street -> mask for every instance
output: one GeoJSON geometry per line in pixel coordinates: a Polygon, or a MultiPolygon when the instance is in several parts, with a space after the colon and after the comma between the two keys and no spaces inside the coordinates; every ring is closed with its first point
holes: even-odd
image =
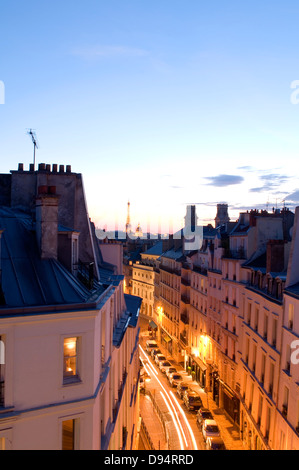
{"type": "MultiPolygon", "coordinates": [[[[205,444],[200,430],[196,422],[196,412],[192,412],[188,411],[183,402],[179,397],[175,388],[171,387],[169,382],[165,374],[161,372],[151,355],[146,352],[146,341],[150,339],[147,327],[147,320],[141,319],[140,352],[140,358],[144,365],[144,369],[149,377],[149,381],[145,382],[146,393],[150,395],[152,400],[156,405],[161,413],[168,433],[167,437],[170,450],[201,450],[205,449],[205,444]]],[[[179,365],[174,363],[171,357],[165,352],[167,359],[176,366],[177,370],[183,377],[184,382],[190,383],[190,386],[195,388],[204,395],[203,391],[179,365]]],[[[161,350],[161,345],[158,343],[161,350]]]]}

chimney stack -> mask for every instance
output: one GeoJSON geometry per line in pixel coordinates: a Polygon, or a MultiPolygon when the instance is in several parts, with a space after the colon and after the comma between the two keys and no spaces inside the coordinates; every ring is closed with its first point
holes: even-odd
{"type": "Polygon", "coordinates": [[[228,223],[230,220],[228,213],[228,205],[226,204],[217,204],[217,213],[215,219],[215,227],[228,223]]]}
{"type": "Polygon", "coordinates": [[[52,258],[57,259],[58,249],[58,204],[59,198],[56,194],[56,190],[54,187],[40,186],[38,189],[38,194],[36,198],[36,234],[38,243],[40,250],[41,259],[47,259],[52,258]]]}

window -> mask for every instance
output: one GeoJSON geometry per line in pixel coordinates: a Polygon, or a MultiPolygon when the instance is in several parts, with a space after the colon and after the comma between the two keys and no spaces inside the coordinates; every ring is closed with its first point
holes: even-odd
{"type": "Polygon", "coordinates": [[[270,365],[269,382],[269,393],[271,396],[273,392],[274,380],[274,365],[272,362],[270,365]]]}
{"type": "Polygon", "coordinates": [[[267,340],[268,332],[268,314],[265,313],[264,316],[264,327],[263,336],[265,340],[267,340]]]}
{"type": "Polygon", "coordinates": [[[282,409],[282,413],[286,418],[288,413],[289,397],[289,391],[288,387],[285,386],[284,389],[284,395],[282,409]]]}
{"type": "Polygon", "coordinates": [[[266,355],[264,354],[262,354],[261,367],[261,383],[264,384],[265,377],[266,361],[266,355]]]}
{"type": "Polygon", "coordinates": [[[251,324],[251,317],[252,305],[249,301],[248,306],[247,319],[247,323],[250,324],[251,324]]]}
{"type": "Polygon", "coordinates": [[[64,338],[64,361],[63,372],[64,382],[72,381],[74,380],[79,380],[78,360],[79,338],[76,337],[64,338]]]}
{"type": "Polygon", "coordinates": [[[4,346],[3,336],[2,338],[0,334],[0,366],[5,364],[5,344],[4,346]]]}
{"type": "Polygon", "coordinates": [[[5,450],[5,438],[0,438],[0,451],[3,450],[5,450]]]}
{"type": "Polygon", "coordinates": [[[272,336],[272,344],[275,348],[276,347],[277,333],[277,327],[278,323],[277,319],[273,319],[273,323],[272,336]]]}
{"type": "Polygon", "coordinates": [[[79,419],[70,419],[62,422],[62,450],[78,450],[79,448],[79,419]]]}
{"type": "Polygon", "coordinates": [[[288,317],[288,327],[291,331],[293,329],[294,313],[294,306],[293,304],[289,304],[288,317]]]}
{"type": "MultiPolygon", "coordinates": [[[[5,347],[3,339],[3,335],[2,338],[0,335],[0,407],[3,407],[4,405],[4,381],[5,353],[5,347]]],[[[0,448],[1,450],[1,446],[0,448]]]]}

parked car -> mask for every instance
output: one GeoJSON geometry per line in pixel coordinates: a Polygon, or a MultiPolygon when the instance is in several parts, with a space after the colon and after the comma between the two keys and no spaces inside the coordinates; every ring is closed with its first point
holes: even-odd
{"type": "Polygon", "coordinates": [[[148,340],[146,343],[146,351],[150,354],[152,349],[155,348],[159,347],[158,346],[157,342],[153,340],[148,340]]]}
{"type": "Polygon", "coordinates": [[[172,387],[177,387],[179,383],[183,381],[183,377],[179,374],[175,372],[176,373],[171,374],[169,382],[172,387]]]}
{"type": "Polygon", "coordinates": [[[185,390],[184,394],[183,399],[185,405],[189,411],[196,411],[200,409],[203,406],[201,398],[199,394],[195,391],[191,389],[187,389],[189,390],[185,390]]]}
{"type": "Polygon", "coordinates": [[[205,408],[201,408],[198,410],[197,417],[197,424],[201,427],[204,420],[209,419],[213,420],[213,416],[209,409],[205,408]]]}
{"type": "Polygon", "coordinates": [[[210,437],[220,437],[220,431],[218,426],[215,420],[208,419],[203,421],[202,428],[203,437],[205,441],[210,437]]]}
{"type": "Polygon", "coordinates": [[[166,375],[169,381],[171,374],[172,376],[172,374],[177,372],[177,369],[173,366],[169,367],[166,371],[166,375]]]}
{"type": "Polygon", "coordinates": [[[189,384],[186,382],[180,382],[177,387],[177,393],[182,400],[183,398],[184,392],[189,389],[189,384]]]}
{"type": "Polygon", "coordinates": [[[162,353],[158,353],[157,355],[156,353],[155,360],[155,361],[158,366],[160,361],[165,361],[166,359],[166,358],[162,353]]]}
{"type": "Polygon", "coordinates": [[[152,358],[155,359],[156,354],[160,353],[161,355],[162,351],[158,348],[154,348],[150,351],[152,352],[150,353],[152,358]]]}
{"type": "Polygon", "coordinates": [[[171,367],[172,364],[168,361],[167,360],[165,361],[160,361],[159,366],[159,367],[162,372],[162,373],[166,373],[166,368],[171,367]]]}
{"type": "Polygon", "coordinates": [[[206,450],[226,450],[226,446],[225,446],[224,442],[221,437],[208,437],[206,441],[206,450]]]}

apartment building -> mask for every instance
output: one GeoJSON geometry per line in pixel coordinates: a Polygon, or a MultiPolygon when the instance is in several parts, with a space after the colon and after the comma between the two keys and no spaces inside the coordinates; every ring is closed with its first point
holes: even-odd
{"type": "Polygon", "coordinates": [[[299,209],[297,206],[295,215],[295,219],[292,236],[292,241],[285,282],[282,324],[280,373],[276,414],[276,424],[277,430],[274,440],[274,445],[276,449],[280,449],[299,450],[299,335],[299,268],[298,264],[299,254],[299,209]]]}
{"type": "Polygon", "coordinates": [[[132,293],[142,298],[142,305],[140,313],[153,318],[154,312],[154,280],[155,276],[154,271],[156,261],[162,253],[162,241],[158,241],[156,244],[144,252],[140,252],[140,260],[136,261],[132,266],[132,293]]]}
{"type": "Polygon", "coordinates": [[[111,247],[101,247],[89,218],[85,198],[82,175],[72,172],[70,167],[40,164],[36,171],[31,166],[27,172],[21,163],[18,170],[6,175],[0,175],[1,282],[0,333],[2,352],[0,371],[0,449],[25,450],[72,450],[133,449],[137,447],[139,406],[138,401],[139,364],[138,354],[140,298],[123,294],[123,277],[121,271],[122,247],[115,244],[112,256],[111,247]]]}
{"type": "Polygon", "coordinates": [[[211,392],[214,400],[240,428],[240,433],[246,449],[298,449],[298,383],[297,364],[292,363],[290,357],[295,357],[298,334],[296,319],[298,304],[298,232],[293,213],[285,208],[281,211],[252,211],[240,214],[238,221],[230,223],[225,206],[217,207],[216,227],[205,227],[202,246],[199,250],[185,251],[184,237],[181,244],[172,239],[159,260],[159,267],[156,271],[155,292],[155,308],[161,331],[169,336],[168,347],[206,390],[211,392]]]}

